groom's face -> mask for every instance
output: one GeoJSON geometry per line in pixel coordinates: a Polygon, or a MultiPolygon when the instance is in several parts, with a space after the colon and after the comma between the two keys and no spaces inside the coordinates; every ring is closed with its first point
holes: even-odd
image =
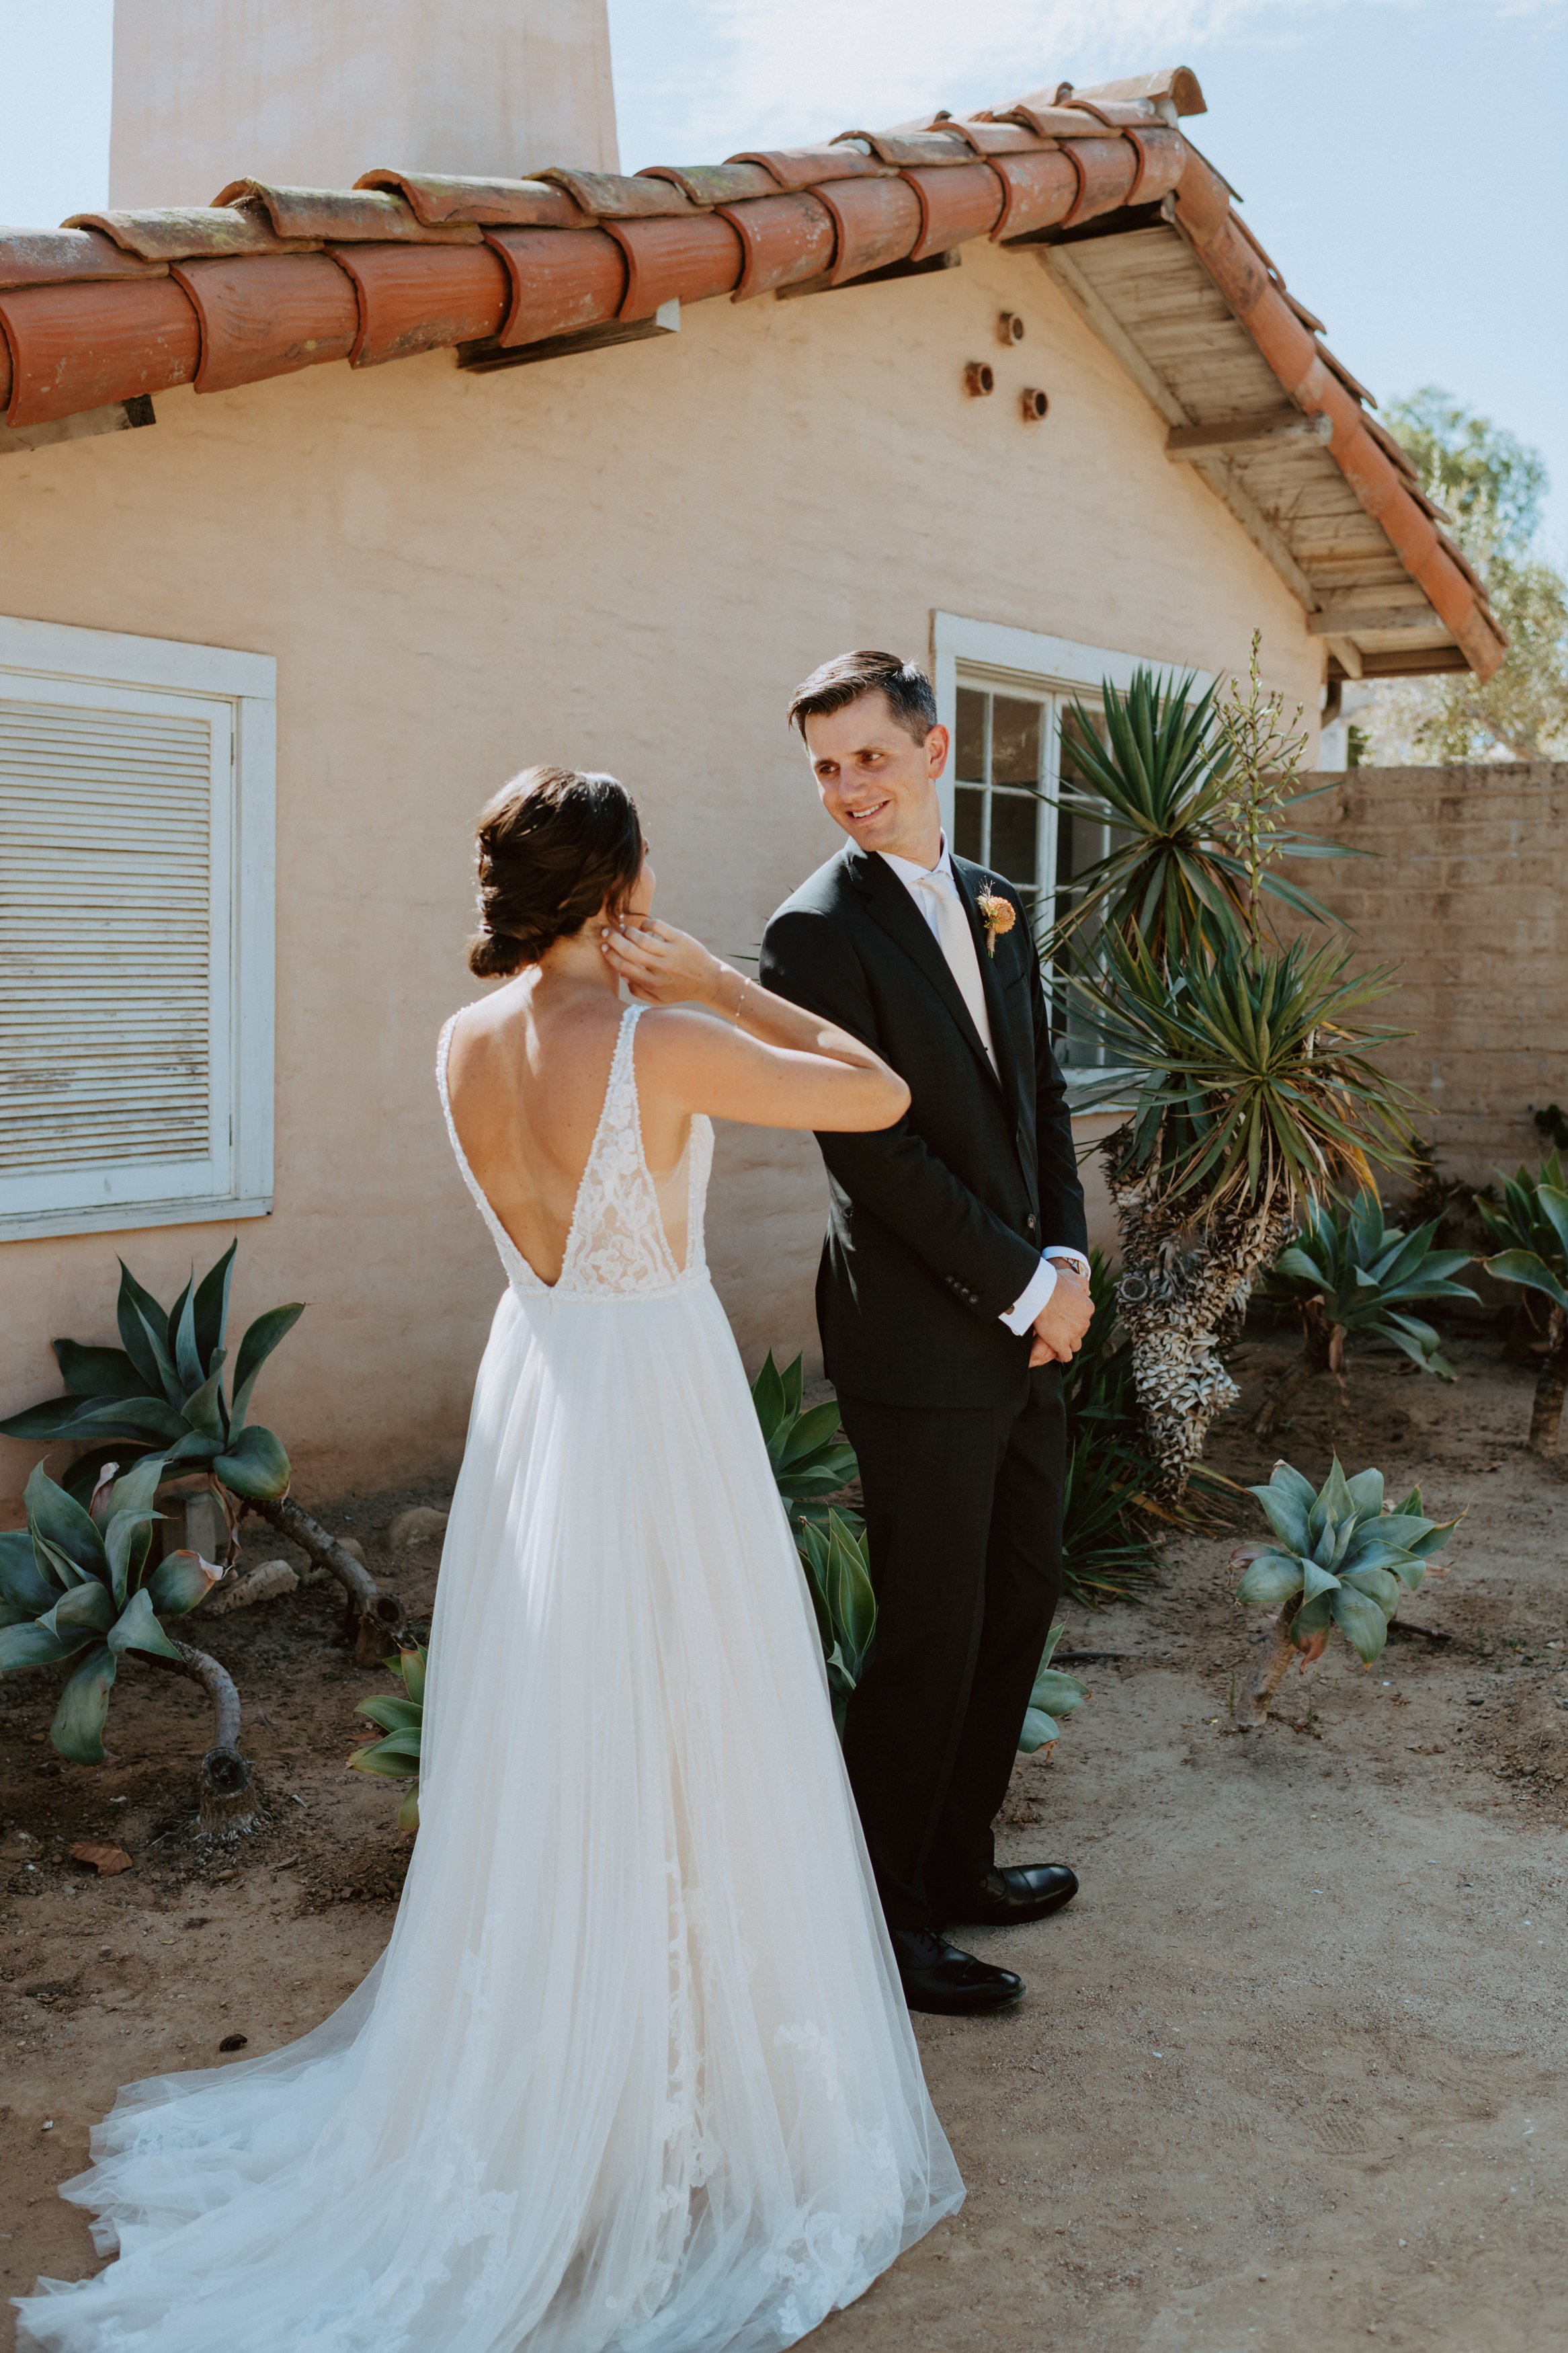
{"type": "Polygon", "coordinates": [[[871,690],[834,713],[810,715],[804,721],[806,746],[825,810],[850,838],[868,851],[889,852],[932,866],[940,854],[941,821],[936,783],[945,766],[949,744],[947,729],[937,724],[919,742],[910,735],[880,690],[871,690]]]}

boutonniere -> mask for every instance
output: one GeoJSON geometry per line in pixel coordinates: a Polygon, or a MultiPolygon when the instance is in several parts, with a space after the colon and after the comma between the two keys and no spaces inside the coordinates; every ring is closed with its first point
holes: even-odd
{"type": "Polygon", "coordinates": [[[1016,921],[1016,910],[1009,900],[988,888],[978,895],[976,903],[985,932],[988,956],[994,958],[997,939],[1012,932],[1016,921]]]}

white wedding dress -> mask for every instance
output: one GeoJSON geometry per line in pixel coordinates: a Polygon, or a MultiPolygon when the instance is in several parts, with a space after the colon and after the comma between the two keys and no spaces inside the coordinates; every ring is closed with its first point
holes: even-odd
{"type": "Polygon", "coordinates": [[[634,1064],[637,1007],[626,1011],[558,1284],[537,1279],[481,1196],[450,1123],[443,1032],[437,1072],[453,1146],[509,1275],[482,1363],[444,1551],[431,1642],[418,1834],[389,1947],[353,1995],[315,2031],[270,2056],[128,2086],[93,2137],[94,2165],[63,2193],[100,2215],[94,2234],[119,2260],[83,2283],[43,2282],[21,2305],[24,2342],[74,2353],[766,2353],[795,2343],[963,2200],[963,2183],[929,2101],[839,1754],[814,1617],[729,1327],[707,1275],[700,1229],[712,1132],[694,1119],[681,1187],[657,1194],[643,1155],[634,1064]]]}

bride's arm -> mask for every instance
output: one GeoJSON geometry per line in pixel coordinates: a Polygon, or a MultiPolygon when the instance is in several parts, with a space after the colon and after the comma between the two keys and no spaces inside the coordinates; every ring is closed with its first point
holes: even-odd
{"type": "Polygon", "coordinates": [[[655,1052],[659,1082],[687,1109],[752,1124],[840,1132],[885,1129],[901,1118],[910,1101],[908,1086],[879,1056],[851,1034],[772,992],[717,959],[693,937],[647,917],[605,934],[605,952],[637,999],[661,1008],[689,1007],[722,1017],[719,1021],[700,1018],[658,1026],[655,1052]]]}

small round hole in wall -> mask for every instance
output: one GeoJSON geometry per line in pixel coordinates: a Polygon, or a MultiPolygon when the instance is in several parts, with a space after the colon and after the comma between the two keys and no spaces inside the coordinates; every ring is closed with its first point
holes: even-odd
{"type": "Polygon", "coordinates": [[[988,396],[994,393],[995,382],[994,369],[988,362],[972,361],[965,365],[963,379],[964,390],[972,397],[988,396]]]}
{"type": "Polygon", "coordinates": [[[1035,423],[1044,421],[1048,413],[1048,397],[1045,391],[1037,388],[1026,388],[1021,395],[1020,403],[1021,413],[1025,422],[1035,423]]]}
{"type": "Polygon", "coordinates": [[[1009,348],[1018,345],[1025,340],[1026,331],[1025,320],[1016,312],[1005,311],[999,314],[997,324],[997,339],[1003,345],[1009,348]]]}

